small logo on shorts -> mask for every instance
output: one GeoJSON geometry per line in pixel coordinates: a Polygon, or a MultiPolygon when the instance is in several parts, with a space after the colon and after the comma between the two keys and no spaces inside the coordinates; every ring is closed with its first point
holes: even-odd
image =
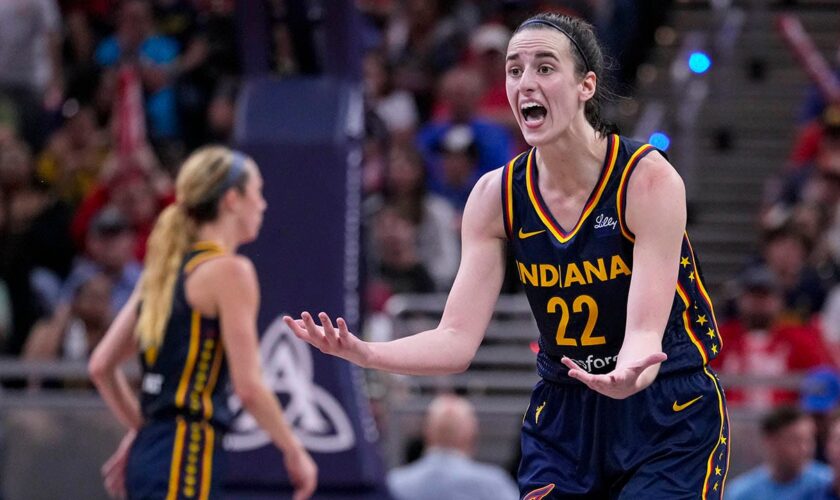
{"type": "Polygon", "coordinates": [[[680,404],[675,400],[673,404],[672,408],[674,412],[680,412],[684,410],[702,398],[703,396],[701,395],[685,403],[680,404]]]}
{"type": "Polygon", "coordinates": [[[554,488],[556,484],[552,483],[545,486],[539,488],[528,493],[522,500],[541,500],[547,496],[554,488]]]}
{"type": "Polygon", "coordinates": [[[546,403],[544,402],[536,408],[535,415],[535,424],[538,424],[540,416],[544,408],[546,403]]]}

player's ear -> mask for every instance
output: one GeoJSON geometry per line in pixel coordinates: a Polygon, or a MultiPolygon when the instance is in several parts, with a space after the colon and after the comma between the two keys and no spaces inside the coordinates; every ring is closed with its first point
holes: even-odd
{"type": "Polygon", "coordinates": [[[236,206],[237,201],[240,196],[240,194],[237,189],[233,188],[228,188],[219,200],[218,212],[221,213],[225,210],[229,210],[236,206]]]}
{"type": "Polygon", "coordinates": [[[585,102],[591,99],[595,95],[597,88],[597,76],[593,71],[589,71],[582,79],[579,84],[580,96],[580,100],[585,102]]]}

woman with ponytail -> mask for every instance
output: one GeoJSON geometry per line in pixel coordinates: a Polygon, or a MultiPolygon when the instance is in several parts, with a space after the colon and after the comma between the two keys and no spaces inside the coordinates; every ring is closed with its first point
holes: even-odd
{"type": "Polygon", "coordinates": [[[225,390],[229,376],[236,394],[281,451],[298,500],[309,498],[315,489],[317,470],[311,457],[291,431],[276,397],[262,382],[256,325],[259,297],[258,282],[251,261],[235,252],[239,246],[257,238],[266,204],[262,194],[262,180],[255,162],[241,153],[222,147],[205,147],[192,154],[183,165],[176,180],[176,202],[161,213],[149,238],[143,278],[91,357],[89,368],[93,381],[114,415],[130,429],[114,456],[103,467],[106,488],[111,495],[139,499],[215,498],[220,495],[222,439],[232,420],[225,390]],[[140,399],[134,395],[118,365],[139,353],[143,371],[140,399]]]}

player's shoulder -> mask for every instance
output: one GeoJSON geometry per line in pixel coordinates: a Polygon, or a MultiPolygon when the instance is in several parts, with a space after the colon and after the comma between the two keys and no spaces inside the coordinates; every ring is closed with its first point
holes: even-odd
{"type": "Polygon", "coordinates": [[[206,278],[215,282],[228,284],[245,283],[256,283],[256,270],[251,260],[243,255],[235,254],[221,254],[209,260],[198,269],[206,278]]]}
{"type": "Polygon", "coordinates": [[[653,192],[659,194],[676,190],[684,190],[684,184],[682,178],[674,167],[662,153],[658,149],[652,148],[639,161],[629,181],[628,190],[639,192],[653,192]]]}

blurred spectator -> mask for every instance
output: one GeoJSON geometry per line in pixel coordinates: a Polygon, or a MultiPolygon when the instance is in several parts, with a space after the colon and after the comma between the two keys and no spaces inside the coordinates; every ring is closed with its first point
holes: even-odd
{"type": "Polygon", "coordinates": [[[412,95],[407,91],[394,88],[392,75],[383,56],[376,52],[369,52],[364,59],[363,66],[366,104],[383,120],[389,133],[396,136],[400,142],[409,140],[418,127],[418,112],[412,95]]]}
{"type": "Polygon", "coordinates": [[[840,376],[835,368],[819,368],[809,372],[804,378],[800,388],[800,408],[814,419],[817,431],[816,459],[827,463],[827,453],[825,447],[830,428],[831,417],[840,407],[840,376]]]}
{"type": "Polygon", "coordinates": [[[138,261],[142,261],[145,255],[147,239],[158,213],[166,206],[174,201],[174,195],[171,178],[159,170],[157,161],[150,149],[144,148],[135,152],[132,156],[121,158],[114,155],[107,160],[102,179],[88,194],[80,205],[72,222],[71,232],[79,248],[84,248],[90,221],[94,215],[108,205],[116,205],[128,220],[135,233],[136,239],[134,254],[138,261]]]}
{"type": "MultiPolygon", "coordinates": [[[[805,101],[802,106],[800,114],[800,121],[806,123],[816,119],[824,112],[828,104],[826,98],[816,84],[812,84],[809,88],[805,101]]],[[[840,82],[840,44],[839,42],[834,55],[834,76],[840,82]]]]}
{"type": "Polygon", "coordinates": [[[218,85],[206,111],[207,133],[205,140],[215,143],[230,144],[232,139],[234,126],[236,101],[238,92],[237,85],[230,79],[223,82],[218,85]]]}
{"type": "Polygon", "coordinates": [[[130,296],[140,278],[142,267],[134,257],[135,243],[135,234],[125,216],[115,206],[109,206],[102,209],[92,220],[87,235],[85,247],[85,254],[78,257],[70,274],[63,286],[61,291],[59,309],[56,314],[60,314],[72,304],[73,298],[81,283],[87,282],[92,275],[102,273],[110,279],[112,286],[110,297],[110,306],[112,311],[119,311],[130,296]]]}
{"type": "Polygon", "coordinates": [[[61,23],[60,15],[55,0],[3,0],[0,4],[0,108],[7,106],[13,109],[12,123],[29,145],[38,149],[44,140],[45,109],[54,110],[60,106],[63,94],[63,79],[61,59],[61,23]]]}
{"type": "Polygon", "coordinates": [[[507,100],[506,86],[505,58],[507,51],[507,46],[512,33],[504,26],[493,22],[483,25],[473,32],[470,41],[470,51],[476,69],[480,75],[483,83],[483,89],[477,108],[477,114],[483,118],[507,126],[513,133],[518,134],[519,128],[514,115],[507,100]]]}
{"type": "MultiPolygon", "coordinates": [[[[748,269],[741,278],[736,317],[720,326],[719,334],[726,344],[712,365],[722,374],[779,377],[823,365],[833,365],[832,359],[818,329],[810,325],[793,325],[783,321],[782,312],[783,305],[780,285],[771,270],[763,266],[748,269]]],[[[733,388],[727,389],[727,401],[732,407],[745,406],[761,409],[766,409],[781,403],[793,403],[797,401],[796,392],[770,387],[752,387],[747,391],[733,388]]],[[[710,327],[708,332],[701,332],[711,336],[716,332],[710,327]]]]}
{"type": "Polygon", "coordinates": [[[161,34],[174,38],[183,50],[175,66],[175,70],[178,114],[183,138],[187,149],[193,149],[204,144],[213,133],[212,124],[208,119],[208,107],[220,97],[229,98],[229,92],[218,92],[217,85],[239,72],[237,45],[233,15],[233,2],[212,2],[201,11],[194,6],[196,2],[184,0],[154,0],[155,14],[161,34]]]}
{"type": "Polygon", "coordinates": [[[72,206],[77,206],[97,181],[109,151],[108,139],[106,133],[97,127],[95,112],[89,105],[81,105],[75,100],[68,100],[63,107],[65,122],[63,126],[53,134],[38,160],[38,173],[40,178],[47,182],[60,198],[72,206]]]}
{"type": "Polygon", "coordinates": [[[389,59],[394,62],[394,81],[397,88],[405,89],[414,93],[421,119],[426,120],[430,115],[436,79],[446,71],[454,66],[460,57],[465,45],[465,31],[468,27],[459,24],[455,17],[444,15],[443,10],[449,5],[441,0],[408,0],[402,3],[402,10],[393,18],[388,28],[386,44],[389,51],[389,59]]]}
{"type": "MultiPolygon", "coordinates": [[[[438,196],[426,192],[425,169],[422,158],[416,150],[409,146],[394,146],[391,150],[383,194],[372,198],[366,202],[367,217],[377,218],[377,212],[385,207],[392,209],[412,225],[416,234],[416,253],[420,261],[434,281],[436,290],[448,290],[454,279],[459,263],[459,242],[456,213],[446,201],[438,196]]],[[[378,263],[383,257],[379,252],[392,252],[391,248],[371,244],[371,267],[376,268],[378,263]]]]}
{"type": "Polygon", "coordinates": [[[469,142],[473,144],[477,155],[476,160],[477,169],[473,173],[473,181],[469,185],[468,191],[480,175],[505,164],[512,155],[512,147],[511,134],[505,127],[478,117],[477,112],[478,103],[483,91],[481,77],[476,72],[463,68],[457,68],[448,72],[440,82],[441,117],[423,127],[418,136],[418,142],[429,166],[431,184],[435,189],[443,184],[444,170],[442,152],[450,146],[443,143],[452,140],[449,133],[454,128],[462,129],[466,127],[471,133],[469,142]]]}
{"type": "Polygon", "coordinates": [[[763,257],[767,267],[772,271],[782,288],[785,319],[791,322],[804,324],[810,322],[812,315],[821,310],[826,294],[823,283],[815,268],[808,263],[810,241],[806,241],[801,232],[789,223],[779,228],[766,231],[763,240],[763,257]]]}
{"type": "Polygon", "coordinates": [[[435,291],[435,282],[420,257],[417,244],[418,232],[414,224],[404,216],[392,205],[386,205],[379,209],[374,217],[372,231],[373,251],[379,260],[369,270],[368,280],[372,282],[371,291],[379,297],[370,297],[373,310],[380,310],[389,295],[403,293],[430,293],[435,291]]]}
{"type": "Polygon", "coordinates": [[[426,450],[422,458],[412,464],[394,469],[388,475],[388,487],[397,500],[435,500],[449,498],[469,498],[475,500],[514,500],[519,498],[518,488],[511,478],[499,467],[477,462],[472,458],[478,433],[478,423],[473,406],[466,399],[452,395],[443,395],[434,399],[429,406],[424,427],[424,435],[426,450]]]}
{"type": "Polygon", "coordinates": [[[825,486],[823,490],[814,498],[817,500],[836,500],[840,499],[840,414],[836,413],[829,417],[827,424],[827,433],[825,443],[827,461],[831,468],[832,474],[831,482],[825,486]]]}
{"type": "Polygon", "coordinates": [[[463,212],[466,202],[473,187],[482,174],[478,167],[479,153],[476,138],[471,128],[465,125],[459,125],[450,128],[437,145],[437,152],[440,158],[439,168],[429,168],[429,179],[430,190],[438,194],[448,201],[459,214],[463,212]]]}
{"type": "Polygon", "coordinates": [[[59,360],[82,361],[87,360],[91,352],[103,337],[113,317],[111,306],[111,281],[103,274],[99,273],[90,275],[80,282],[77,290],[73,294],[67,314],[49,319],[42,319],[34,326],[23,351],[23,358],[30,360],[59,360]]]}
{"type": "Polygon", "coordinates": [[[831,471],[826,465],[814,462],[815,442],[815,425],[811,417],[792,407],[781,407],[771,411],[762,419],[761,428],[765,453],[765,464],[731,480],[727,490],[727,500],[807,500],[815,498],[831,479],[831,471]]]}
{"type": "Polygon", "coordinates": [[[113,80],[116,76],[114,70],[123,65],[134,66],[139,72],[145,93],[145,108],[151,138],[156,141],[177,139],[179,128],[173,76],[178,69],[179,46],[176,40],[156,33],[151,4],[144,0],[127,0],[121,4],[117,17],[116,33],[102,41],[97,48],[95,56],[97,64],[107,69],[106,78],[113,80]]]}
{"type": "Polygon", "coordinates": [[[5,347],[6,351],[14,354],[19,352],[34,321],[41,315],[50,312],[50,288],[57,289],[58,283],[68,274],[74,251],[67,229],[71,214],[69,208],[54,197],[44,184],[36,179],[33,159],[28,147],[13,137],[0,140],[0,200],[3,206],[0,227],[0,275],[8,287],[11,300],[13,330],[5,347]]]}
{"type": "Polygon", "coordinates": [[[818,132],[817,140],[804,152],[794,154],[800,157],[795,164],[796,168],[790,169],[783,174],[784,178],[777,194],[773,195],[775,201],[779,202],[786,206],[790,206],[802,201],[819,202],[823,198],[833,193],[825,192],[825,187],[820,185],[820,175],[840,172],[840,109],[840,105],[828,107],[821,119],[815,126],[818,132]]]}

